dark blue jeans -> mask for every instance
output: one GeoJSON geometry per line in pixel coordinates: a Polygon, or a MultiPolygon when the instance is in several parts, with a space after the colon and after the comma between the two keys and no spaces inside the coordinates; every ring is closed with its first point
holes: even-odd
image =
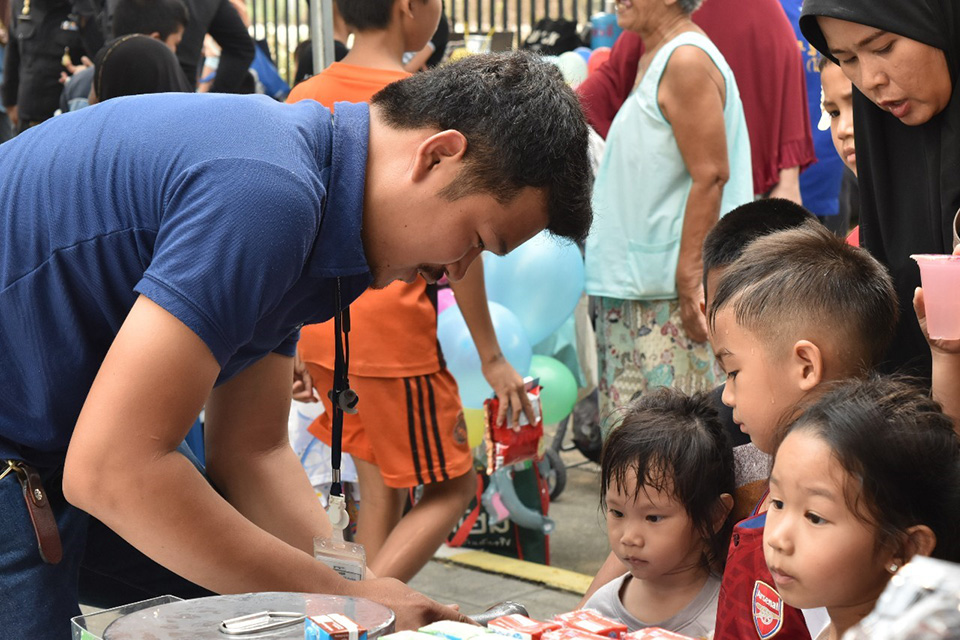
{"type": "MultiPolygon", "coordinates": [[[[56,518],[63,547],[63,559],[56,565],[45,564],[40,558],[36,539],[16,476],[11,474],[0,480],[0,636],[36,640],[71,638],[70,618],[80,614],[78,602],[108,608],[166,594],[187,598],[203,597],[213,594],[160,566],[129,545],[104,525],[84,512],[68,504],[62,497],[61,470],[40,471],[56,518]]],[[[180,451],[195,461],[188,448],[180,451]]]]}

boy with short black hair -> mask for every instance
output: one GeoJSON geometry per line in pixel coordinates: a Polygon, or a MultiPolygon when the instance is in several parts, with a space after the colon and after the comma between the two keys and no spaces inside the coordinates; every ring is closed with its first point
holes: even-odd
{"type": "MultiPolygon", "coordinates": [[[[778,232],[756,240],[719,278],[708,315],[714,350],[727,375],[722,401],[733,409],[733,418],[760,451],[771,452],[779,428],[795,415],[799,403],[815,394],[822,382],[864,375],[877,364],[891,339],[898,315],[897,300],[889,273],[865,251],[851,246],[822,227],[807,224],[801,228],[778,232]]],[[[755,637],[766,638],[780,632],[791,638],[813,637],[824,621],[807,623],[805,613],[785,605],[777,592],[763,558],[762,537],[766,508],[763,500],[750,518],[736,525],[721,588],[715,639],[729,640],[755,637]]]]}
{"type": "Polygon", "coordinates": [[[704,277],[703,283],[705,298],[704,307],[709,309],[709,299],[723,270],[739,258],[750,243],[759,238],[775,232],[794,228],[817,221],[816,217],[805,208],[788,199],[776,198],[768,198],[743,204],[719,219],[704,239],[702,253],[704,277]]]}

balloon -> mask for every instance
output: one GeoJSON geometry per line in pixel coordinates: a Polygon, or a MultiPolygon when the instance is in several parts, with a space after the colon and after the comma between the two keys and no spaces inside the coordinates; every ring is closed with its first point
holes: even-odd
{"type": "Polygon", "coordinates": [[[599,47],[593,51],[588,61],[588,74],[592,74],[598,68],[609,59],[611,50],[609,47],[599,47]]]}
{"type": "Polygon", "coordinates": [[[456,302],[454,292],[448,288],[438,289],[437,296],[437,313],[440,314],[450,307],[456,305],[456,302]]]}
{"type": "Polygon", "coordinates": [[[530,375],[539,379],[542,387],[541,398],[543,421],[546,424],[558,423],[571,413],[577,400],[577,383],[571,371],[563,364],[557,360],[548,356],[534,355],[531,360],[530,375]]]}
{"type": "Polygon", "coordinates": [[[588,62],[590,57],[593,52],[589,47],[581,46],[574,49],[573,51],[581,56],[585,62],[588,62]]]}
{"type": "Polygon", "coordinates": [[[476,447],[483,443],[484,433],[484,409],[478,409],[464,408],[463,412],[467,430],[467,436],[468,446],[472,448],[476,447]]]}
{"type": "MultiPolygon", "coordinates": [[[[492,395],[493,391],[484,378],[481,369],[480,358],[459,307],[454,306],[438,317],[437,334],[447,367],[458,383],[460,394],[464,407],[472,409],[481,409],[484,400],[492,395]]],[[[514,314],[500,304],[491,302],[489,306],[492,322],[502,352],[508,361],[521,376],[527,375],[532,355],[532,348],[521,323],[514,314]]]]}
{"type": "Polygon", "coordinates": [[[488,298],[512,311],[519,319],[531,344],[537,344],[556,330],[574,310],[584,289],[584,264],[579,248],[571,242],[553,237],[542,232],[504,257],[491,255],[484,261],[485,281],[488,298]]]}
{"type": "Polygon", "coordinates": [[[587,78],[588,72],[587,63],[580,54],[573,51],[568,51],[559,55],[555,62],[560,69],[567,84],[575,88],[587,78]]]}

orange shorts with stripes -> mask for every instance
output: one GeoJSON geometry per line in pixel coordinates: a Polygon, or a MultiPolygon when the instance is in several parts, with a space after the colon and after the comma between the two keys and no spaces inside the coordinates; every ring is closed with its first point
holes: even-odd
{"type": "MultiPolygon", "coordinates": [[[[473,469],[473,457],[467,441],[467,432],[457,385],[449,371],[443,369],[437,373],[403,378],[383,378],[350,376],[350,385],[359,395],[358,414],[344,414],[342,450],[354,457],[378,466],[386,485],[396,488],[405,488],[456,478],[473,469]]],[[[325,410],[308,428],[311,434],[329,445],[332,431],[332,406],[327,394],[333,383],[333,371],[306,362],[325,410]]]]}

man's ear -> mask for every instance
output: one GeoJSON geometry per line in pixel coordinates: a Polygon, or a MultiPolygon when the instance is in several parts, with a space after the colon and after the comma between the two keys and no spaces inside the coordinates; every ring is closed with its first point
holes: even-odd
{"type": "Polygon", "coordinates": [[[147,35],[152,38],[160,41],[164,40],[162,39],[159,31],[155,31],[147,35]]]}
{"type": "Polygon", "coordinates": [[[800,388],[805,392],[813,389],[824,380],[824,364],[821,350],[817,345],[807,340],[800,340],[793,345],[791,358],[796,374],[795,378],[800,388]]]}
{"type": "Polygon", "coordinates": [[[459,171],[460,163],[467,148],[467,142],[465,137],[461,132],[454,130],[446,130],[427,137],[418,147],[415,154],[412,177],[415,182],[423,180],[430,176],[432,172],[451,173],[443,184],[449,184],[459,171]]]}

